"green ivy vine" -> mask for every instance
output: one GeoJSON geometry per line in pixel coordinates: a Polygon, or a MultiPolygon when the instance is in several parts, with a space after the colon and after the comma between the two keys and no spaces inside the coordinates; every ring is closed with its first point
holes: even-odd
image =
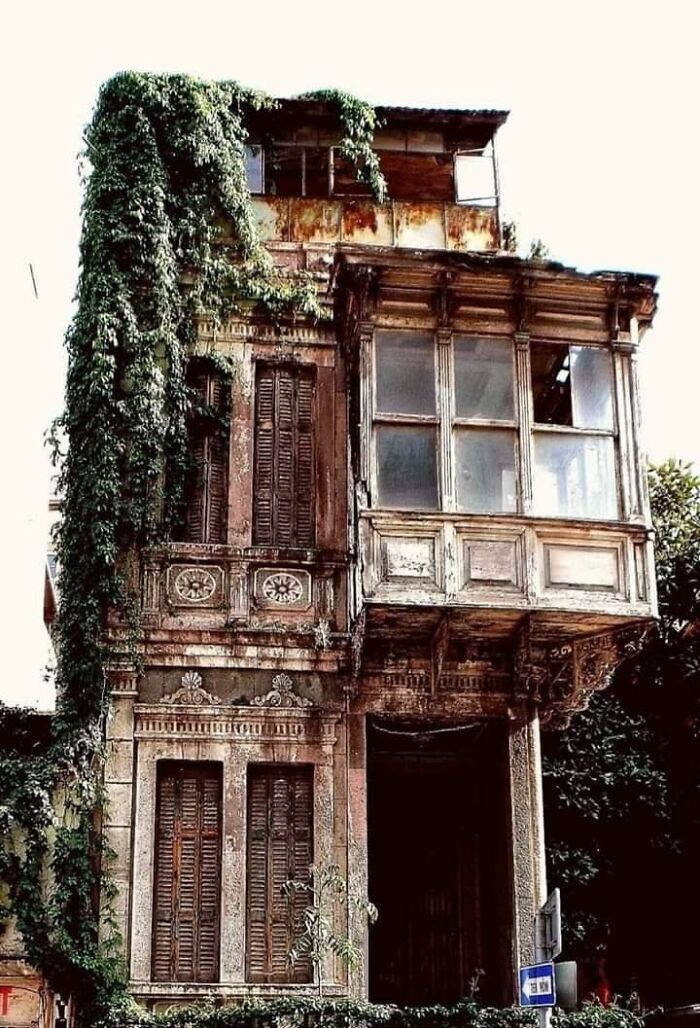
{"type": "Polygon", "coordinates": [[[379,158],[373,146],[375,130],[378,126],[377,114],[373,106],[348,93],[335,89],[323,89],[302,94],[299,98],[321,101],[334,105],[337,109],[344,133],[340,143],[340,152],[356,168],[358,177],[370,190],[375,201],[382,204],[389,198],[386,180],[381,170],[379,158]]]}
{"type": "MultiPolygon", "coordinates": [[[[57,713],[46,725],[34,712],[0,709],[0,915],[15,917],[29,960],[46,975],[52,987],[77,996],[82,1024],[91,1024],[124,1001],[126,976],[118,954],[118,939],[109,924],[109,860],[100,829],[105,720],[109,709],[105,670],[111,656],[104,637],[115,626],[135,641],[139,633],[136,557],[140,548],[168,537],[181,521],[187,466],[187,424],[195,403],[185,377],[199,314],[219,322],[236,310],[261,308],[275,324],[285,319],[321,317],[321,307],[311,277],[280,272],[258,238],[245,171],[246,117],[250,112],[273,107],[275,100],[235,82],[209,82],[183,75],[156,75],[125,72],[103,85],[85,139],[86,174],[76,314],[67,333],[68,366],[65,412],[52,433],[61,467],[62,518],[57,541],[61,597],[54,629],[58,696],[57,713]]],[[[344,94],[326,91],[316,97],[336,103],[346,134],[341,148],[380,200],[387,190],[370,145],[376,121],[372,108],[344,94]]]]}

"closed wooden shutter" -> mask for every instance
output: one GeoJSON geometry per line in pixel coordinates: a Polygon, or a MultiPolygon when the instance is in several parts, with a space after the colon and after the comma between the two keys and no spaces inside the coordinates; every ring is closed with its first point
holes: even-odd
{"type": "Polygon", "coordinates": [[[282,896],[282,886],[290,879],[308,879],[309,867],[313,860],[313,768],[306,766],[261,765],[250,767],[248,777],[247,868],[247,904],[246,975],[248,982],[303,983],[312,981],[312,967],[307,957],[290,963],[289,956],[303,911],[310,901],[309,895],[299,891],[291,901],[282,896]]]}
{"type": "Polygon", "coordinates": [[[225,428],[227,408],[226,386],[220,375],[209,371],[205,372],[196,364],[188,377],[190,386],[197,394],[199,406],[211,413],[207,414],[197,413],[190,421],[188,436],[190,468],[186,485],[186,540],[191,542],[216,543],[226,542],[228,441],[225,428]]]}
{"type": "Polygon", "coordinates": [[[315,483],[314,450],[314,375],[310,369],[280,366],[261,366],[258,371],[256,386],[254,504],[253,540],[255,544],[311,547],[314,543],[314,505],[315,483]]]}
{"type": "Polygon", "coordinates": [[[157,981],[213,982],[218,980],[221,829],[221,771],[216,765],[164,762],[159,768],[156,831],[152,976],[157,981]]]}

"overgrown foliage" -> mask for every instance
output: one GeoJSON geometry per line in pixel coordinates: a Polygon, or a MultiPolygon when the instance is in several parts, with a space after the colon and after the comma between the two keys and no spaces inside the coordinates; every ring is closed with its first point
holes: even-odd
{"type": "MultiPolygon", "coordinates": [[[[122,73],[103,85],[85,139],[86,175],[76,314],[67,334],[68,366],[65,412],[54,432],[54,441],[68,440],[61,464],[62,519],[57,543],[60,571],[60,603],[54,633],[59,701],[48,738],[30,742],[33,716],[0,709],[0,829],[0,877],[8,885],[4,913],[15,915],[30,959],[56,987],[78,996],[84,1023],[91,1023],[122,995],[124,977],[107,924],[99,934],[97,903],[109,898],[108,861],[99,830],[104,727],[108,706],[105,686],[107,615],[123,638],[137,639],[139,615],[134,556],[140,547],[167,537],[181,520],[187,468],[187,419],[195,403],[185,377],[198,315],[219,322],[235,310],[261,307],[271,321],[321,315],[312,280],[279,272],[258,239],[245,172],[246,115],[276,102],[234,82],[208,82],[182,75],[122,73]],[[12,732],[17,717],[28,733],[12,732]]],[[[381,186],[377,161],[370,154],[374,117],[371,108],[343,94],[323,94],[336,102],[347,134],[342,148],[366,181],[381,186]]]]}
{"type": "Polygon", "coordinates": [[[697,884],[700,831],[699,789],[700,776],[700,480],[688,465],[672,461],[650,469],[650,495],[654,525],[660,620],[639,657],[621,667],[609,692],[598,695],[565,733],[544,737],[544,776],[550,881],[563,887],[568,955],[592,965],[604,956],[613,988],[622,992],[637,988],[647,1003],[693,1001],[696,972],[691,959],[667,943],[684,915],[695,921],[700,914],[697,884]]]}
{"type": "Polygon", "coordinates": [[[376,923],[378,915],[377,907],[365,897],[353,894],[349,889],[347,880],[336,863],[309,866],[309,877],[305,879],[291,879],[284,883],[283,893],[292,904],[295,896],[301,895],[307,902],[300,919],[299,931],[288,958],[293,963],[301,958],[308,958],[314,970],[314,977],[318,984],[319,997],[323,994],[323,961],[326,954],[331,954],[339,958],[348,969],[357,968],[361,963],[362,951],[348,934],[337,928],[336,915],[338,906],[355,909],[368,924],[376,923]]]}
{"type": "MultiPolygon", "coordinates": [[[[151,1015],[133,1004],[115,1012],[94,1028],[200,1028],[278,1028],[281,1024],[294,1028],[347,1028],[355,1025],[362,1028],[533,1028],[538,1023],[536,1013],[520,1007],[501,1008],[483,1007],[473,1000],[466,1000],[451,1006],[438,1005],[429,1007],[399,1008],[395,1006],[344,1000],[331,1000],[302,996],[268,1002],[253,1001],[227,1007],[202,1006],[171,1009],[167,1014],[151,1015]]],[[[597,1004],[586,1004],[581,1011],[570,1013],[556,1011],[552,1019],[552,1028],[643,1028],[643,1021],[628,1010],[620,1006],[603,1007],[597,1004]]]]}
{"type": "Polygon", "coordinates": [[[357,169],[359,179],[368,186],[374,199],[379,203],[385,202],[388,197],[387,183],[381,170],[379,158],[373,146],[374,135],[378,122],[375,110],[371,105],[345,92],[334,89],[324,89],[303,94],[299,99],[311,99],[329,103],[337,107],[344,132],[340,145],[341,154],[357,169]]]}

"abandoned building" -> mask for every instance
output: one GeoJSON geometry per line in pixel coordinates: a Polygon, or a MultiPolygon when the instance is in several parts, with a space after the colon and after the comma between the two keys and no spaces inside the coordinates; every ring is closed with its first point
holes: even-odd
{"type": "Polygon", "coordinates": [[[317,988],[309,961],[289,961],[298,909],[281,895],[285,880],[306,876],[309,864],[339,866],[354,896],[369,896],[380,912],[375,926],[351,904],[336,914],[367,958],[352,968],[328,954],[322,968],[324,994],[413,1004],[458,999],[481,968],[481,996],[497,1004],[514,1001],[517,966],[533,958],[532,915],[546,895],[538,733],[562,726],[609,677],[655,614],[654,571],[644,467],[640,454],[636,348],[655,311],[654,277],[614,272],[584,274],[548,261],[520,259],[503,250],[494,141],[505,112],[384,107],[375,141],[391,199],[377,205],[339,153],[340,129],[334,109],[320,101],[295,100],[256,114],[250,126],[247,173],[260,234],[278,265],[311,272],[319,285],[327,317],[277,330],[256,315],[218,327],[200,322],[191,382],[210,406],[230,409],[228,438],[193,424],[194,467],[181,539],[141,553],[144,674],[116,666],[109,673],[114,712],[108,728],[109,842],[115,853],[116,911],[134,996],[153,1010],[202,997],[274,996],[317,988]],[[234,363],[230,397],[212,366],[195,358],[216,350],[234,363]]]}

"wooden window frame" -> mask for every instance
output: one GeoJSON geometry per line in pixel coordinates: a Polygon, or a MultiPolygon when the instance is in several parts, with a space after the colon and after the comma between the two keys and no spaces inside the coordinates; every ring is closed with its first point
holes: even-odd
{"type": "Polygon", "coordinates": [[[245,981],[252,984],[310,984],[313,980],[313,966],[308,958],[299,959],[293,963],[289,962],[288,955],[303,911],[309,904],[309,896],[301,891],[288,900],[282,900],[278,892],[284,883],[280,879],[304,879],[314,858],[314,797],[316,786],[314,765],[305,763],[250,763],[247,770],[246,830],[245,981]],[[275,780],[286,777],[288,794],[295,805],[295,779],[307,789],[307,819],[304,825],[295,822],[295,806],[285,828],[286,846],[280,846],[279,822],[275,825],[279,811],[275,807],[275,780]],[[260,810],[254,807],[263,787],[265,792],[264,826],[259,824],[260,810]],[[286,865],[282,870],[274,864],[281,861],[286,865]],[[264,941],[260,933],[260,925],[264,925],[264,941]],[[281,939],[286,952],[279,950],[281,939]],[[282,908],[285,917],[279,917],[282,908]],[[301,860],[305,867],[297,866],[301,860]]]}
{"type": "MultiPolygon", "coordinates": [[[[438,503],[435,509],[416,508],[422,514],[453,512],[466,513],[458,507],[455,462],[456,432],[461,428],[474,428],[482,430],[503,429],[514,432],[514,464],[516,483],[516,511],[503,513],[517,513],[522,510],[520,482],[520,424],[518,418],[518,381],[515,349],[510,338],[441,330],[417,330],[434,340],[435,399],[436,403],[435,415],[386,414],[377,408],[377,331],[393,331],[379,325],[373,334],[371,353],[370,403],[371,409],[371,495],[375,501],[378,496],[379,474],[376,439],[376,428],[387,424],[406,425],[434,425],[436,430],[437,446],[436,460],[438,489],[438,503]],[[507,341],[511,344],[514,402],[514,414],[512,419],[466,418],[457,416],[455,412],[454,341],[457,336],[461,338],[474,338],[497,341],[507,341]]],[[[379,504],[374,501],[373,508],[378,508],[379,504]]],[[[405,510],[413,508],[386,508],[405,510]]]]}
{"type": "Polygon", "coordinates": [[[571,434],[587,437],[600,436],[614,439],[615,499],[617,515],[603,518],[580,515],[539,515],[556,520],[568,521],[577,520],[614,524],[620,521],[624,504],[620,447],[618,367],[613,350],[609,345],[565,340],[534,339],[518,334],[511,336],[455,331],[376,325],[367,334],[364,395],[367,406],[365,434],[370,443],[367,470],[370,495],[370,506],[373,510],[408,511],[427,516],[445,513],[459,513],[465,516],[508,517],[533,514],[534,437],[537,432],[571,434]],[[613,429],[583,429],[565,426],[535,424],[530,361],[530,342],[555,343],[562,346],[583,346],[605,350],[610,356],[613,429]],[[386,425],[436,425],[438,500],[437,508],[382,507],[379,503],[379,476],[376,427],[386,425]],[[505,429],[514,432],[514,459],[516,498],[516,511],[469,512],[459,508],[457,500],[455,431],[465,426],[484,430],[505,429]],[[381,332],[417,331],[433,337],[435,345],[435,365],[436,415],[385,414],[377,408],[377,333],[381,332]],[[464,418],[455,414],[454,343],[457,337],[509,342],[512,348],[514,419],[464,418]]]}
{"type": "Polygon", "coordinates": [[[529,428],[533,482],[533,494],[532,499],[533,511],[537,516],[565,520],[582,520],[614,522],[620,521],[622,514],[622,498],[619,441],[620,435],[616,383],[616,370],[614,356],[611,348],[602,344],[582,343],[577,341],[544,339],[537,337],[529,340],[527,376],[526,388],[529,389],[531,418],[529,428]],[[578,437],[582,439],[591,438],[607,438],[613,441],[613,465],[615,492],[615,515],[603,518],[582,514],[538,514],[536,510],[535,487],[535,440],[538,435],[542,437],[549,435],[578,437]],[[612,413],[612,427],[608,429],[584,428],[574,426],[535,422],[534,414],[534,395],[531,365],[531,346],[539,344],[570,348],[575,346],[581,348],[594,349],[608,353],[609,360],[611,409],[612,413]]]}
{"type": "MultiPolygon", "coordinates": [[[[212,367],[200,367],[199,373],[189,387],[199,392],[202,405],[217,411],[217,415],[210,418],[195,414],[189,416],[187,429],[189,465],[185,483],[183,522],[178,533],[179,540],[197,544],[225,544],[228,536],[228,494],[230,447],[230,395],[226,392],[230,388],[224,377],[212,367]],[[197,450],[202,466],[201,481],[197,480],[197,450]],[[217,416],[223,420],[217,424],[217,416]]],[[[189,372],[196,371],[196,365],[190,365],[189,372]]]]}
{"type": "Polygon", "coordinates": [[[315,364],[261,360],[256,362],[254,379],[253,442],[253,493],[251,534],[253,546],[308,550],[316,547],[317,528],[316,523],[317,496],[316,483],[317,368],[315,364]],[[290,425],[291,443],[286,450],[279,445],[282,429],[280,384],[285,376],[293,382],[294,409],[290,425]],[[286,452],[290,465],[290,480],[287,491],[289,530],[284,529],[284,516],[280,511],[280,502],[284,492],[280,487],[282,456],[286,452]],[[273,409],[266,415],[263,408],[262,384],[266,375],[273,378],[271,405],[273,409]],[[308,384],[309,394],[303,401],[299,388],[304,381],[308,384]],[[306,460],[302,459],[301,440],[305,440],[308,448],[306,460]],[[300,414],[302,402],[308,407],[308,415],[305,419],[300,414]],[[308,502],[300,504],[300,496],[308,491],[308,502]],[[271,429],[262,426],[265,421],[271,421],[271,429]],[[263,432],[269,432],[268,439],[264,438],[263,432]],[[270,468],[264,468],[267,459],[270,468]],[[266,513],[265,502],[270,506],[266,513]],[[304,491],[304,479],[308,487],[304,491]]]}
{"type": "Polygon", "coordinates": [[[208,983],[219,981],[221,933],[221,894],[223,819],[223,766],[220,762],[163,760],[157,764],[154,845],[154,871],[151,976],[153,981],[208,983]],[[183,811],[183,794],[186,781],[198,783],[196,828],[186,825],[183,811]],[[192,973],[185,973],[181,960],[180,946],[185,934],[183,925],[192,925],[192,973]],[[172,833],[170,840],[165,832],[166,816],[163,811],[166,800],[165,782],[174,781],[172,807],[172,833]],[[213,784],[216,795],[216,827],[207,824],[207,783],[213,784]],[[191,883],[192,900],[189,910],[183,906],[182,899],[188,878],[191,883]],[[193,855],[194,867],[185,867],[186,840],[193,855]],[[214,879],[205,880],[207,860],[214,879]],[[169,904],[161,901],[170,892],[169,904]],[[213,845],[205,846],[206,840],[213,841],[213,845]]]}

